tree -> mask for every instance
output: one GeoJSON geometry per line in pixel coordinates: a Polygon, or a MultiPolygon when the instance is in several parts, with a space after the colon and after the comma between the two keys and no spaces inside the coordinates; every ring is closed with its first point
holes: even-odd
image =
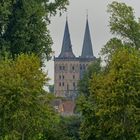
{"type": "Polygon", "coordinates": [[[101,54],[106,56],[107,57],[106,60],[110,60],[111,56],[115,50],[119,49],[121,47],[132,47],[138,49],[140,48],[140,23],[138,19],[137,20],[134,14],[134,11],[132,7],[128,6],[124,3],[120,3],[115,1],[108,5],[108,11],[110,14],[110,22],[109,20],[110,31],[115,37],[108,41],[104,48],[102,49],[101,54]]]}
{"type": "Polygon", "coordinates": [[[138,116],[139,116],[140,112],[140,108],[139,104],[140,100],[140,89],[139,91],[140,84],[139,79],[140,81],[140,75],[139,77],[140,69],[140,63],[139,52],[133,49],[128,49],[130,50],[124,49],[122,49],[117,52],[114,55],[109,66],[108,71],[106,74],[104,74],[103,78],[99,78],[101,82],[99,85],[93,84],[93,81],[95,84],[94,77],[91,83],[91,95],[96,102],[95,113],[96,117],[99,118],[98,128],[98,132],[99,138],[104,139],[108,139],[112,140],[113,139],[123,139],[132,140],[132,139],[136,140],[140,139],[140,134],[139,136],[140,129],[139,124],[140,126],[140,120],[138,116]]]}
{"type": "MultiPolygon", "coordinates": [[[[86,138],[87,140],[87,136],[90,132],[90,131],[87,126],[88,124],[88,123],[87,119],[91,119],[90,117],[91,109],[92,111],[91,105],[89,101],[90,92],[89,90],[90,84],[90,80],[91,80],[93,75],[96,75],[101,74],[102,69],[101,64],[101,59],[99,58],[97,59],[90,65],[89,66],[87,70],[84,74],[82,79],[79,82],[78,86],[79,92],[79,96],[77,102],[77,109],[82,115],[81,119],[82,118],[80,130],[80,135],[81,139],[85,140],[86,138]]],[[[96,138],[93,136],[88,138],[90,139],[88,140],[96,138]]],[[[93,119],[92,118],[92,123],[94,123],[94,121],[97,121],[93,119]]]]}
{"type": "Polygon", "coordinates": [[[64,117],[60,116],[59,121],[58,123],[52,124],[54,125],[50,128],[46,130],[46,135],[45,135],[43,140],[47,140],[45,139],[52,140],[78,140],[80,139],[79,134],[79,129],[81,121],[80,117],[76,116],[74,116],[64,117]],[[49,136],[48,134],[49,132],[49,136]]]}
{"type": "Polygon", "coordinates": [[[49,59],[52,51],[51,49],[52,41],[48,28],[48,24],[50,23],[50,17],[51,15],[55,15],[57,12],[57,10],[66,10],[65,5],[69,4],[68,3],[68,0],[58,0],[54,2],[51,2],[48,0],[1,0],[0,5],[0,51],[2,56],[5,55],[5,51],[9,53],[14,59],[15,55],[17,55],[21,53],[26,53],[30,54],[33,53],[37,55],[41,58],[45,58],[49,59]]]}
{"type": "Polygon", "coordinates": [[[22,54],[15,59],[15,60],[16,61],[7,59],[3,60],[0,61],[0,129],[0,139],[7,140],[20,140],[18,139],[27,140],[34,140],[38,139],[42,132],[43,133],[44,129],[48,128],[52,123],[54,123],[57,118],[53,110],[50,106],[49,103],[49,99],[46,94],[46,93],[43,89],[44,84],[46,83],[48,79],[45,74],[44,74],[40,68],[41,64],[39,58],[34,55],[29,56],[27,55],[22,54]]]}
{"type": "Polygon", "coordinates": [[[88,96],[89,92],[88,93],[89,89],[88,91],[89,85],[89,81],[91,78],[93,74],[100,73],[101,69],[101,59],[99,58],[97,59],[91,64],[89,66],[85,72],[81,80],[79,81],[78,86],[79,94],[81,95],[88,96]]]}
{"type": "Polygon", "coordinates": [[[80,97],[78,104],[82,115],[82,122],[80,130],[80,136],[81,140],[89,140],[93,139],[98,140],[119,140],[117,139],[126,140],[140,140],[140,120],[139,116],[140,112],[140,88],[139,90],[140,84],[140,53],[139,49],[140,29],[140,25],[139,21],[135,19],[134,13],[132,8],[128,6],[123,3],[114,2],[108,6],[110,7],[107,11],[111,13],[110,20],[110,29],[113,35],[116,35],[116,37],[109,40],[103,49],[101,53],[106,56],[107,64],[104,68],[100,73],[94,73],[88,81],[88,85],[85,91],[85,95],[88,93],[88,96],[84,96],[80,97]]]}
{"type": "Polygon", "coordinates": [[[123,48],[115,53],[110,62],[110,64],[105,71],[101,74],[93,75],[89,85],[89,95],[87,99],[83,98],[81,108],[83,119],[81,127],[81,139],[86,140],[94,139],[101,140],[116,140],[120,139],[125,140],[140,140],[140,120],[139,116],[140,112],[140,89],[139,91],[140,83],[140,75],[139,77],[140,69],[140,53],[134,49],[125,49],[123,48]]]}
{"type": "Polygon", "coordinates": [[[51,85],[48,86],[49,90],[50,93],[54,93],[54,85],[55,84],[51,85]]]}

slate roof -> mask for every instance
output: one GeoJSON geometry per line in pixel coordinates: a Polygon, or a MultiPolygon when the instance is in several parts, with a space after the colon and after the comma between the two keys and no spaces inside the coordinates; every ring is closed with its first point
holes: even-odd
{"type": "Polygon", "coordinates": [[[82,51],[81,58],[94,58],[93,52],[91,39],[89,27],[88,19],[87,18],[85,31],[84,38],[84,39],[82,51]]]}
{"type": "Polygon", "coordinates": [[[64,34],[62,46],[61,52],[58,58],[75,58],[75,55],[73,54],[71,42],[69,30],[68,23],[67,19],[66,22],[64,34]]]}

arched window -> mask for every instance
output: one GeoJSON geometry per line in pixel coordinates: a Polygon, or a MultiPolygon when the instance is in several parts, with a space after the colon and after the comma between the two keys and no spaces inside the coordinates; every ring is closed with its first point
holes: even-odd
{"type": "Polygon", "coordinates": [[[73,72],[75,69],[75,67],[73,65],[72,68],[73,72]]]}
{"type": "Polygon", "coordinates": [[[75,79],[75,75],[73,75],[73,79],[75,79]]]}
{"type": "Polygon", "coordinates": [[[61,79],[61,75],[59,75],[59,79],[61,79]]]}
{"type": "Polygon", "coordinates": [[[61,86],[61,82],[59,82],[59,86],[61,86]]]}
{"type": "Polygon", "coordinates": [[[80,63],[80,70],[82,70],[82,65],[80,63]]]}

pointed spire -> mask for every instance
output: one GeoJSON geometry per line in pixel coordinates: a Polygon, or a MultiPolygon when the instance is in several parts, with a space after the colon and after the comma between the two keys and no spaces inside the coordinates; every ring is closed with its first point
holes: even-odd
{"type": "Polygon", "coordinates": [[[76,56],[73,54],[71,42],[69,30],[68,23],[68,18],[66,15],[66,21],[64,34],[62,46],[61,52],[59,56],[59,58],[71,58],[76,56]]]}
{"type": "Polygon", "coordinates": [[[86,17],[88,21],[88,8],[86,11],[86,17]]]}
{"type": "Polygon", "coordinates": [[[88,20],[88,12],[87,14],[87,18],[85,32],[83,45],[81,57],[84,58],[94,58],[93,52],[91,39],[89,27],[88,20]]]}

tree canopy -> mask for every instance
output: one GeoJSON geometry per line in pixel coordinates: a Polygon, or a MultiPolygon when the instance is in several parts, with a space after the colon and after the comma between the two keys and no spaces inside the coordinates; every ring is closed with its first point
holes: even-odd
{"type": "Polygon", "coordinates": [[[115,1],[108,5],[108,12],[110,15],[110,19],[109,23],[110,31],[115,37],[109,40],[103,49],[102,48],[101,54],[106,56],[106,60],[109,60],[111,55],[116,51],[114,50],[124,47],[132,47],[138,49],[140,48],[140,24],[139,19],[135,17],[133,8],[129,6],[128,6],[124,3],[120,3],[116,1],[115,1]]]}
{"type": "Polygon", "coordinates": [[[49,0],[1,0],[0,5],[0,49],[1,55],[4,55],[6,51],[7,52],[14,57],[18,54],[23,53],[27,53],[29,54],[34,53],[40,57],[41,58],[45,58],[49,59],[52,51],[51,49],[52,41],[49,30],[48,29],[48,24],[50,23],[50,19],[51,15],[55,15],[59,9],[60,13],[61,11],[66,9],[65,5],[69,4],[68,3],[68,0],[59,0],[52,2],[49,0]]]}
{"type": "Polygon", "coordinates": [[[48,81],[48,79],[46,75],[42,71],[40,68],[40,63],[41,65],[39,58],[34,55],[29,56],[27,55],[22,54],[15,59],[15,61],[13,60],[6,59],[0,61],[0,129],[0,139],[7,140],[13,140],[11,139],[17,140],[21,139],[24,140],[24,139],[28,140],[32,139],[33,140],[39,139],[39,133],[43,133],[44,129],[48,127],[53,123],[54,123],[57,118],[55,114],[49,104],[49,99],[46,94],[46,93],[43,89],[44,84],[48,81]]]}
{"type": "Polygon", "coordinates": [[[139,140],[140,138],[140,87],[140,53],[139,49],[140,39],[140,25],[139,21],[135,18],[133,9],[125,4],[117,2],[114,2],[108,6],[108,12],[111,14],[110,19],[110,30],[112,34],[116,36],[108,41],[104,48],[102,49],[101,54],[106,57],[106,64],[103,69],[98,69],[98,72],[94,73],[94,67],[92,76],[87,76],[86,82],[82,81],[80,82],[87,83],[86,90],[82,87],[79,88],[85,93],[79,98],[78,105],[82,115],[82,121],[80,131],[80,136],[81,140],[89,140],[93,139],[98,140],[116,140],[120,139],[125,140],[139,140]]]}
{"type": "Polygon", "coordinates": [[[110,140],[114,139],[124,139],[131,140],[133,139],[138,140],[140,137],[139,133],[140,131],[140,120],[139,116],[140,112],[140,108],[139,104],[140,100],[140,89],[139,91],[140,83],[140,57],[140,53],[134,49],[121,49],[115,53],[110,61],[110,65],[107,67],[107,71],[103,72],[102,74],[94,75],[90,81],[89,88],[89,94],[88,98],[83,98],[81,102],[81,109],[84,119],[82,123],[81,130],[81,138],[84,139],[110,140]]]}

